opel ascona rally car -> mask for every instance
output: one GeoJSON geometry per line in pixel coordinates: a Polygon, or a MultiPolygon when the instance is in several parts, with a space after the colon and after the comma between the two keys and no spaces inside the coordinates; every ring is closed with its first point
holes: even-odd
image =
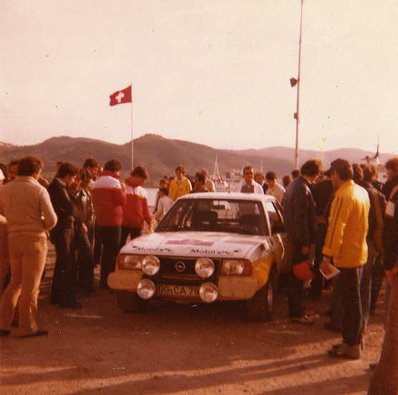
{"type": "Polygon", "coordinates": [[[276,285],[277,276],[282,264],[284,249],[284,233],[281,209],[278,203],[273,197],[265,195],[236,193],[196,193],[179,198],[159,224],[155,232],[143,235],[126,244],[120,251],[115,270],[108,278],[110,288],[116,290],[118,306],[124,311],[136,311],[143,308],[151,298],[160,298],[189,303],[224,301],[245,301],[245,306],[248,317],[257,320],[271,320],[273,308],[273,296],[276,285]]]}

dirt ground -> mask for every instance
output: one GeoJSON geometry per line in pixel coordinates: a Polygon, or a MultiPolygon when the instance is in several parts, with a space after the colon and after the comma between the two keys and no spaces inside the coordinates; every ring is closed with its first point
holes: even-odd
{"type": "MultiPolygon", "coordinates": [[[[99,290],[94,296],[81,298],[84,307],[80,310],[61,309],[50,304],[48,298],[51,272],[47,271],[41,292],[39,319],[42,327],[49,330],[49,337],[22,339],[12,336],[1,339],[1,394],[175,394],[232,394],[319,395],[365,394],[370,376],[368,364],[377,360],[382,338],[382,306],[380,306],[368,329],[363,357],[358,361],[333,359],[326,354],[327,349],[339,340],[339,334],[328,332],[322,327],[326,319],[321,314],[314,326],[306,327],[288,322],[285,296],[277,296],[277,312],[273,323],[248,322],[237,304],[196,305],[156,304],[149,310],[138,314],[125,314],[116,307],[115,294],[105,290],[99,290]]],[[[327,309],[329,296],[325,295],[321,302],[306,301],[307,307],[318,313],[327,309]]]]}

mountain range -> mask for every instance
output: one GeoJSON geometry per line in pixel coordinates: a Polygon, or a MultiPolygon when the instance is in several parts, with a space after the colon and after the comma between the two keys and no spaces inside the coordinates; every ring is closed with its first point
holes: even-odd
{"type": "MultiPolygon", "coordinates": [[[[222,176],[227,172],[235,169],[239,171],[247,164],[252,164],[256,171],[275,171],[278,176],[289,174],[293,168],[294,149],[286,147],[271,147],[259,149],[233,150],[217,149],[204,145],[182,140],[170,139],[154,134],[147,134],[134,140],[134,165],[141,164],[147,167],[150,177],[147,182],[147,186],[157,186],[159,179],[165,175],[172,176],[177,164],[184,164],[187,174],[192,175],[203,167],[208,168],[211,176],[217,159],[219,171],[222,176]]],[[[11,160],[20,158],[27,155],[34,155],[40,157],[45,165],[43,174],[50,178],[54,175],[56,161],[68,161],[80,166],[86,157],[94,157],[102,164],[111,158],[118,159],[123,166],[122,177],[126,176],[131,168],[131,142],[120,145],[89,138],[62,137],[53,137],[35,145],[18,146],[4,143],[0,143],[0,162],[7,163],[11,160]]],[[[357,149],[346,148],[329,151],[321,152],[307,150],[300,150],[300,162],[304,163],[307,159],[314,158],[322,159],[325,169],[334,158],[344,158],[354,162],[361,162],[366,156],[371,157],[374,153],[357,149]]],[[[383,163],[394,155],[385,153],[380,155],[380,162],[383,163]]]]}

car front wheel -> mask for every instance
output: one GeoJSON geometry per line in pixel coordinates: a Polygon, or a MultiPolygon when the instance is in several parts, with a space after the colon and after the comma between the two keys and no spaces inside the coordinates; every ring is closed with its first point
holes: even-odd
{"type": "Polygon", "coordinates": [[[141,299],[136,293],[128,291],[119,290],[116,292],[116,296],[118,307],[124,312],[137,312],[141,311],[145,308],[146,302],[141,299]]]}
{"type": "Polygon", "coordinates": [[[268,281],[251,299],[246,302],[246,315],[250,320],[257,321],[262,321],[264,322],[273,320],[272,319],[274,307],[274,297],[276,288],[277,278],[277,273],[275,267],[273,267],[268,281]]]}

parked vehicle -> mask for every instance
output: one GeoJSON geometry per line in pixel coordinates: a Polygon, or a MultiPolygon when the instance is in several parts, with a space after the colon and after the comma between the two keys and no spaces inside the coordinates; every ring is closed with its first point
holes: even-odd
{"type": "Polygon", "coordinates": [[[216,193],[191,194],[179,198],[159,224],[155,232],[144,235],[132,240],[122,248],[118,257],[115,271],[108,276],[109,288],[116,290],[118,306],[124,311],[136,311],[142,309],[153,297],[188,303],[212,303],[216,301],[245,301],[246,312],[248,317],[255,320],[271,320],[277,277],[283,265],[285,236],[281,209],[278,202],[271,196],[254,194],[232,193],[216,193]]]}

